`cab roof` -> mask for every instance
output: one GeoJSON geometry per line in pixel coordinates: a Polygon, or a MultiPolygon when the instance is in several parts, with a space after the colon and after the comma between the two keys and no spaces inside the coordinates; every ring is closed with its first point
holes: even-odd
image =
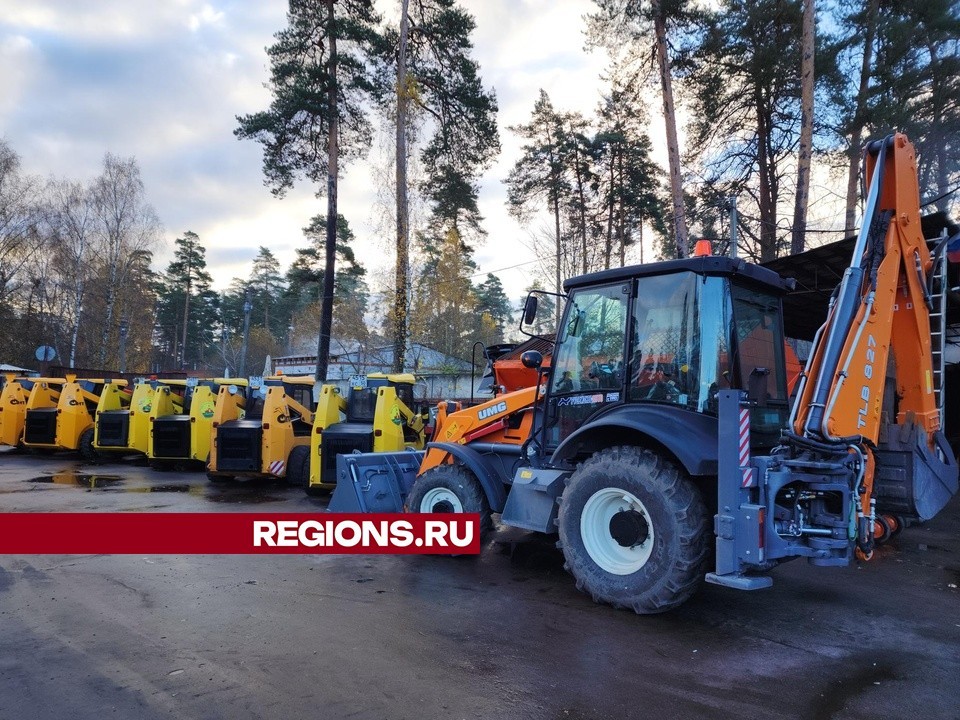
{"type": "Polygon", "coordinates": [[[703,275],[723,275],[741,278],[777,294],[784,294],[793,288],[792,281],[783,278],[775,272],[766,268],[749,263],[742,259],[734,259],[724,256],[701,256],[611,269],[570,278],[563,284],[566,292],[582,287],[599,285],[645,277],[657,276],[682,272],[692,272],[703,275]]]}

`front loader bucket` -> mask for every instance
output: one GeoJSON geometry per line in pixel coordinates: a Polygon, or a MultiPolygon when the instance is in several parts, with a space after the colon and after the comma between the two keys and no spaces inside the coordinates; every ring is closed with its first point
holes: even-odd
{"type": "Polygon", "coordinates": [[[337,485],[327,509],[333,512],[401,512],[408,493],[417,475],[424,455],[422,451],[407,451],[384,453],[342,454],[337,456],[337,485]]]}

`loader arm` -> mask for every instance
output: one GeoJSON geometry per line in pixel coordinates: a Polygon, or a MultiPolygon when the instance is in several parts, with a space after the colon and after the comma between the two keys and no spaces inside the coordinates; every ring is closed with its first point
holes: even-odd
{"type": "MultiPolygon", "coordinates": [[[[517,413],[533,406],[537,395],[537,387],[529,387],[499,396],[487,402],[446,415],[432,437],[435,442],[447,444],[465,444],[481,438],[485,440],[507,442],[511,444],[521,444],[529,436],[522,432],[517,433],[515,440],[509,437],[504,437],[504,429],[509,418],[517,413]]],[[[451,454],[442,448],[436,447],[429,443],[419,474],[450,461],[451,454]]]]}

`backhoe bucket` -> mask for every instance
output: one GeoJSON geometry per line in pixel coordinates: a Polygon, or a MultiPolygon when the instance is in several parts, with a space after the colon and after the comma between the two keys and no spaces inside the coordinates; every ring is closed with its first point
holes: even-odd
{"type": "Polygon", "coordinates": [[[403,511],[404,502],[417,475],[424,455],[423,451],[407,451],[384,453],[340,454],[337,458],[337,485],[327,509],[333,512],[365,512],[375,513],[403,511]]]}

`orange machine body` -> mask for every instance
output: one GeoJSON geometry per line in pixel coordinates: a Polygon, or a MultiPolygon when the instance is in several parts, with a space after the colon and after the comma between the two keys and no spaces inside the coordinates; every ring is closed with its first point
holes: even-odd
{"type": "MultiPolygon", "coordinates": [[[[432,442],[467,444],[476,441],[514,445],[522,445],[531,435],[534,415],[532,411],[537,391],[537,387],[529,387],[501,395],[482,404],[448,413],[448,403],[439,403],[435,429],[432,442]]],[[[452,455],[440,448],[429,446],[418,474],[422,474],[431,468],[453,461],[452,455]]]]}

